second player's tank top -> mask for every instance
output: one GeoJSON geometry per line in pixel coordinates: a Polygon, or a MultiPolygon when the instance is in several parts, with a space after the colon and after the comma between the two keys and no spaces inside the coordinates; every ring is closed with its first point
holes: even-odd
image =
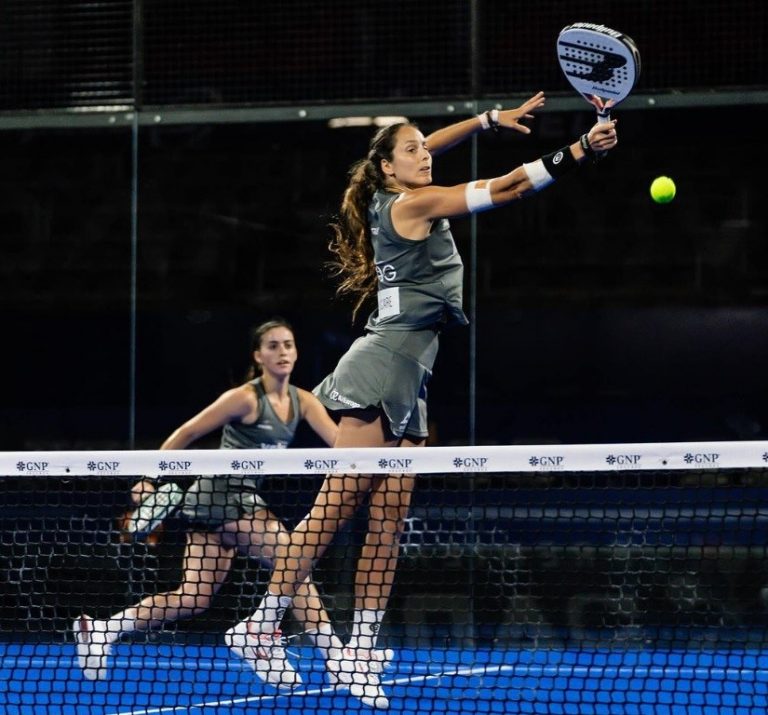
{"type": "Polygon", "coordinates": [[[254,449],[287,448],[293,440],[300,420],[300,408],[297,388],[292,385],[288,386],[291,403],[291,420],[287,423],[283,422],[276,414],[263,388],[261,377],[249,382],[255,389],[259,403],[259,416],[256,422],[251,424],[244,424],[239,422],[226,424],[223,429],[220,447],[224,449],[254,449]]]}

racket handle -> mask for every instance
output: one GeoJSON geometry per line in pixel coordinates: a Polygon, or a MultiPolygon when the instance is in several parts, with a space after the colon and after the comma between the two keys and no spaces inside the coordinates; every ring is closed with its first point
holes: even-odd
{"type": "MultiPolygon", "coordinates": [[[[607,124],[611,123],[610,110],[603,112],[597,111],[597,124],[607,124]]],[[[596,151],[594,157],[594,161],[599,161],[605,157],[607,152],[605,151],[596,151]]]]}

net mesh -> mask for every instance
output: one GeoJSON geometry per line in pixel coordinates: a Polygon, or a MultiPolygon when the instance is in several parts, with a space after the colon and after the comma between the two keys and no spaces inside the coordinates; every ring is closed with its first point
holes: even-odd
{"type": "MultiPolygon", "coordinates": [[[[65,461],[60,453],[6,453],[0,461],[0,628],[0,710],[15,715],[24,713],[291,712],[370,711],[370,706],[349,691],[330,687],[327,661],[293,614],[282,624],[287,657],[300,674],[303,685],[286,694],[265,683],[229,646],[223,634],[259,604],[270,576],[269,564],[238,554],[213,599],[198,598],[199,612],[140,632],[125,623],[96,680],[88,679],[78,658],[72,626],[82,613],[103,621],[143,598],[177,588],[183,577],[186,538],[196,528],[175,511],[145,540],[127,538],[126,519],[134,509],[129,493],[139,474],[162,470],[184,489],[226,463],[234,474],[261,472],[265,477],[259,493],[289,527],[307,512],[328,468],[387,472],[398,466],[421,471],[403,531],[395,585],[377,641],[384,662],[377,675],[392,712],[649,713],[762,713],[768,705],[768,560],[767,444],[752,442],[675,445],[504,447],[384,451],[286,450],[272,462],[261,453],[226,454],[218,450],[180,453],[93,453],[65,461]]],[[[353,617],[354,570],[367,527],[365,505],[317,563],[313,576],[337,634],[346,642],[353,617]]],[[[200,580],[205,581],[211,564],[200,566],[200,580]]]]}

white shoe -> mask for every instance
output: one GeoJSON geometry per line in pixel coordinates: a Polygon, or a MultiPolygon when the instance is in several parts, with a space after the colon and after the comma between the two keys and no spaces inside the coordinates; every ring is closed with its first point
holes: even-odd
{"type": "MultiPolygon", "coordinates": [[[[392,668],[392,661],[394,657],[394,651],[391,649],[372,649],[369,651],[369,668],[371,672],[380,674],[387,670],[392,668]]],[[[357,650],[360,652],[361,648],[357,650]]]]}
{"type": "Polygon", "coordinates": [[[104,680],[107,676],[107,660],[112,648],[112,643],[94,641],[92,618],[86,615],[80,615],[73,623],[72,627],[77,648],[78,664],[81,669],[85,678],[89,680],[104,680]]]}
{"type": "Polygon", "coordinates": [[[328,660],[329,681],[339,689],[348,690],[351,695],[370,707],[383,710],[389,708],[389,701],[381,686],[378,674],[384,668],[384,656],[379,659],[371,655],[375,652],[367,649],[345,647],[328,660]]]}
{"type": "Polygon", "coordinates": [[[233,653],[247,662],[263,682],[282,690],[291,690],[302,685],[302,681],[298,673],[287,659],[287,654],[283,645],[282,634],[279,630],[274,633],[260,633],[252,632],[249,627],[250,622],[240,622],[228,630],[225,634],[225,642],[233,653]]]}
{"type": "MultiPolygon", "coordinates": [[[[370,650],[358,649],[359,654],[362,650],[369,655],[362,657],[368,660],[368,668],[371,673],[381,674],[393,668],[392,660],[394,659],[394,649],[372,649],[370,650]]],[[[336,675],[330,668],[328,671],[328,679],[331,685],[335,685],[339,682],[336,675]]]]}

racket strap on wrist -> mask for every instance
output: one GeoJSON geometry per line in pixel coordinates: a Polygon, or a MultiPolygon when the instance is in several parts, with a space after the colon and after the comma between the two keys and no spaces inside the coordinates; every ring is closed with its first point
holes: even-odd
{"type": "Polygon", "coordinates": [[[587,133],[580,136],[579,142],[582,149],[586,157],[590,159],[594,159],[597,157],[597,153],[591,147],[589,142],[589,138],[587,133]]]}
{"type": "Polygon", "coordinates": [[[597,152],[590,146],[588,133],[586,133],[580,136],[579,142],[582,149],[587,160],[593,163],[601,160],[605,156],[605,152],[597,152]]]}

